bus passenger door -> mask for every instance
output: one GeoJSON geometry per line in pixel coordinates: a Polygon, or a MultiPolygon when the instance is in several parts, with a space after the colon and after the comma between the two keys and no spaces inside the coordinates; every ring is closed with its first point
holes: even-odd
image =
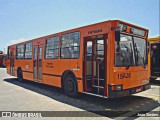
{"type": "Polygon", "coordinates": [[[34,54],[33,67],[34,65],[33,71],[33,75],[34,81],[38,82],[42,82],[42,46],[35,46],[34,49],[34,54]]]}
{"type": "Polygon", "coordinates": [[[10,74],[13,75],[14,75],[14,52],[12,50],[10,53],[10,74]]]}
{"type": "Polygon", "coordinates": [[[106,61],[105,53],[106,47],[105,42],[105,35],[98,35],[94,36],[86,37],[84,40],[84,82],[85,92],[91,93],[94,94],[102,95],[103,97],[105,91],[104,90],[106,86],[105,87],[106,80],[105,82],[106,74],[106,61]]]}

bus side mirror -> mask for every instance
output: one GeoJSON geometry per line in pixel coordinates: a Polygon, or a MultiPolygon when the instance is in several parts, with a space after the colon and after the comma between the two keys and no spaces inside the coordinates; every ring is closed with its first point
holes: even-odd
{"type": "Polygon", "coordinates": [[[120,40],[120,31],[119,30],[115,30],[115,42],[116,40],[119,44],[120,40]]]}
{"type": "Polygon", "coordinates": [[[117,47],[116,51],[119,52],[120,50],[120,44],[119,46],[120,40],[120,31],[119,30],[115,30],[115,40],[117,43],[117,47]]]}

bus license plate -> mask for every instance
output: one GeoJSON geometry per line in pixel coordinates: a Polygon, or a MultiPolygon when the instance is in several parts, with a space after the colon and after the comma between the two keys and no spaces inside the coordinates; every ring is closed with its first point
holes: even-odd
{"type": "Polygon", "coordinates": [[[136,88],[136,92],[138,92],[142,91],[142,88],[136,88]]]}

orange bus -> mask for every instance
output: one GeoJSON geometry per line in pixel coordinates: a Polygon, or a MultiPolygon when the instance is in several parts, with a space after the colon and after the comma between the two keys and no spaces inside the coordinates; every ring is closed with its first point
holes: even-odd
{"type": "Polygon", "coordinates": [[[149,81],[149,72],[147,54],[147,44],[148,30],[144,28],[118,20],[110,20],[70,30],[38,38],[17,44],[8,46],[7,67],[7,73],[13,76],[17,76],[20,81],[25,79],[62,88],[68,96],[77,97],[78,93],[84,93],[101,97],[114,98],[119,97],[126,96],[149,89],[150,88],[149,81]]]}
{"type": "Polygon", "coordinates": [[[150,65],[151,73],[150,78],[152,82],[159,81],[160,81],[160,36],[156,36],[158,37],[149,38],[148,40],[150,45],[149,63],[150,65]]]}
{"type": "Polygon", "coordinates": [[[0,67],[6,67],[6,54],[2,54],[4,53],[0,51],[0,67]]]}

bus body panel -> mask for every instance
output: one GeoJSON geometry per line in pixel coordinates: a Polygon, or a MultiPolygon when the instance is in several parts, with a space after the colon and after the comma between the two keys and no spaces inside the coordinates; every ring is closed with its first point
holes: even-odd
{"type": "Polygon", "coordinates": [[[24,77],[23,75],[24,79],[26,79],[33,80],[33,74],[32,76],[33,72],[33,61],[31,60],[25,60],[27,61],[21,60],[15,60],[15,76],[17,76],[17,71],[20,66],[23,71],[24,77]]]}

